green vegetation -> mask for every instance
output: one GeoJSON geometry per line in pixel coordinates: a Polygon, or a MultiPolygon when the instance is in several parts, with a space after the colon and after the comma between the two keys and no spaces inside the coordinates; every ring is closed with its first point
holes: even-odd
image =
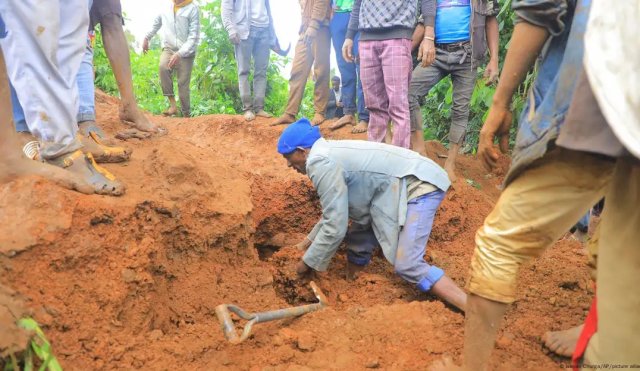
{"type": "Polygon", "coordinates": [[[35,320],[31,318],[24,318],[17,321],[20,327],[33,333],[32,337],[26,350],[20,354],[10,354],[9,359],[1,360],[5,363],[3,371],[17,371],[22,370],[27,371],[31,371],[37,368],[38,371],[62,371],[62,368],[53,354],[51,346],[44,333],[35,320]]]}
{"type": "MultiPolygon", "coordinates": [[[[220,13],[221,0],[209,0],[201,7],[202,11],[201,31],[203,35],[198,51],[192,78],[192,115],[219,114],[233,114],[241,111],[241,104],[237,86],[236,66],[233,48],[222,25],[220,13]]],[[[166,107],[166,100],[162,95],[158,75],[158,64],[161,51],[157,36],[151,44],[152,48],[146,56],[132,52],[131,61],[134,78],[134,88],[140,105],[146,110],[159,115],[166,107]]],[[[424,138],[428,140],[435,139],[446,143],[449,129],[452,101],[452,87],[450,78],[446,78],[434,87],[427,97],[423,106],[423,115],[425,122],[424,138]]],[[[475,151],[478,143],[478,136],[495,91],[495,86],[486,86],[480,69],[471,102],[469,129],[466,139],[468,149],[475,151]]],[[[289,60],[272,53],[270,66],[268,72],[268,83],[265,110],[279,116],[286,106],[288,95],[288,82],[280,73],[289,60]]],[[[96,83],[98,87],[112,95],[118,95],[117,86],[103,48],[100,35],[97,36],[95,53],[96,83]]],[[[500,32],[500,62],[504,59],[513,28],[513,13],[511,9],[511,0],[501,1],[501,11],[498,17],[500,32]]],[[[526,93],[534,76],[533,71],[520,89],[513,102],[514,112],[514,122],[518,119],[526,93]]],[[[313,114],[313,82],[309,79],[301,107],[301,114],[310,118],[313,114]]],[[[514,138],[517,125],[512,125],[512,139],[514,138]]]]}

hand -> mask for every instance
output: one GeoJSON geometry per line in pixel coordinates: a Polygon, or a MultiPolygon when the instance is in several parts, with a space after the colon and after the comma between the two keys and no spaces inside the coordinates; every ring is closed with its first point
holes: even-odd
{"type": "Polygon", "coordinates": [[[502,153],[506,153],[509,148],[509,133],[512,121],[512,114],[506,104],[498,104],[494,103],[490,108],[484,124],[480,132],[478,154],[485,168],[489,171],[493,170],[496,166],[499,155],[494,145],[494,138],[499,137],[499,146],[502,153]]]}
{"type": "Polygon", "coordinates": [[[353,40],[348,38],[344,41],[342,48],[342,53],[344,60],[350,63],[354,63],[353,48],[353,40]]]}
{"type": "Polygon", "coordinates": [[[239,36],[236,32],[231,32],[233,33],[229,33],[229,38],[232,43],[232,44],[237,45],[239,44],[241,40],[239,36]]]}
{"type": "Polygon", "coordinates": [[[421,66],[426,67],[430,66],[435,60],[436,54],[434,41],[425,38],[420,45],[418,53],[418,60],[422,61],[421,66]]]}
{"type": "Polygon", "coordinates": [[[296,272],[299,276],[303,276],[311,272],[311,269],[305,262],[301,260],[296,266],[296,272]]]}
{"type": "Polygon", "coordinates": [[[487,65],[484,72],[484,77],[486,80],[485,85],[488,86],[492,84],[497,81],[499,74],[499,69],[497,57],[495,60],[492,58],[487,65]]]}
{"type": "Polygon", "coordinates": [[[142,48],[143,54],[146,54],[149,50],[149,40],[145,38],[143,41],[142,48]]]}
{"type": "Polygon", "coordinates": [[[304,42],[308,45],[312,45],[315,39],[317,34],[317,30],[315,27],[309,26],[308,26],[305,32],[304,37],[304,42]]]}
{"type": "Polygon", "coordinates": [[[168,61],[168,66],[170,69],[179,64],[181,56],[177,53],[175,53],[171,58],[169,62],[168,61]]]}

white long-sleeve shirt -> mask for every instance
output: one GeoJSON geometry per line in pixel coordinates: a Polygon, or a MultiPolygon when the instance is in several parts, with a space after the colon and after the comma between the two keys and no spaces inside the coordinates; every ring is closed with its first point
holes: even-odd
{"type": "Polygon", "coordinates": [[[200,27],[199,10],[196,5],[190,4],[180,8],[174,13],[172,4],[161,10],[161,12],[154,20],[152,30],[144,37],[149,41],[162,27],[162,31],[163,48],[167,48],[177,53],[182,57],[190,57],[195,55],[200,36],[200,27]]]}

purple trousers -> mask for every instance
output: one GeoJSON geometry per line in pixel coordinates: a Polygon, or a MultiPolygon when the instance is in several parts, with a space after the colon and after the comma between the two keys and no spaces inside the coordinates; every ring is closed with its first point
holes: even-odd
{"type": "Polygon", "coordinates": [[[378,142],[383,142],[387,131],[388,123],[393,121],[394,125],[392,144],[406,148],[410,148],[410,114],[408,96],[412,70],[411,39],[390,39],[388,40],[360,40],[359,49],[361,77],[366,106],[370,113],[370,117],[368,129],[368,140],[378,142]]]}

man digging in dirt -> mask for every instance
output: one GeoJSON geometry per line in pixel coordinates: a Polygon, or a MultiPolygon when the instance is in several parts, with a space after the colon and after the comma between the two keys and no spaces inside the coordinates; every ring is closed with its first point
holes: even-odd
{"type": "MultiPolygon", "coordinates": [[[[488,169],[494,167],[499,156],[493,145],[494,137],[500,137],[500,149],[506,151],[512,121],[509,106],[512,96],[545,45],[545,54],[533,89],[536,93],[535,106],[523,108],[512,166],[506,180],[507,185],[495,207],[476,234],[476,249],[471,264],[470,294],[465,325],[464,370],[483,370],[487,368],[496,335],[509,303],[515,300],[516,278],[520,265],[540,254],[570,228],[589,208],[606,194],[607,204],[600,225],[600,238],[603,242],[598,249],[597,304],[592,306],[577,345],[575,336],[578,328],[546,337],[547,345],[557,351],[566,352],[574,346],[574,369],[582,355],[585,364],[629,366],[640,362],[640,322],[637,313],[640,303],[637,287],[638,268],[640,261],[637,246],[640,217],[637,206],[640,201],[640,134],[639,101],[635,68],[640,58],[637,48],[626,46],[620,36],[631,32],[638,9],[636,3],[593,1],[551,1],[520,1],[512,3],[519,21],[514,29],[500,82],[481,134],[479,156],[488,169]]],[[[455,369],[449,360],[431,369],[455,369]]]]}
{"type": "MultiPolygon", "coordinates": [[[[72,188],[87,192],[86,184],[91,184],[95,193],[110,195],[123,195],[125,188],[107,170],[97,166],[91,154],[86,152],[76,135],[77,131],[76,115],[78,111],[78,91],[76,80],[86,42],[86,32],[89,21],[89,13],[86,0],[41,3],[35,4],[31,1],[18,1],[0,2],[0,19],[4,20],[1,25],[0,45],[6,58],[6,69],[25,111],[26,121],[30,130],[41,143],[40,156],[45,162],[67,170],[64,175],[46,167],[27,164],[15,154],[5,156],[5,173],[8,177],[24,174],[40,174],[72,188]],[[33,19],[38,20],[39,26],[33,27],[33,19]]],[[[2,135],[2,150],[9,152],[18,150],[15,134],[2,135]]],[[[7,110],[3,109],[3,131],[12,130],[9,118],[11,108],[7,105],[7,110]]],[[[5,80],[0,88],[6,93],[2,104],[9,104],[8,85],[5,80]]]]}
{"type": "Polygon", "coordinates": [[[392,263],[397,274],[423,292],[430,292],[463,311],[466,306],[466,295],[440,268],[426,264],[424,257],[435,214],[450,185],[446,172],[434,162],[408,149],[380,143],[353,140],[329,141],[322,139],[319,130],[304,118],[286,128],[279,139],[277,150],[297,172],[308,175],[318,193],[323,212],[322,217],[302,244],[308,248],[295,270],[302,276],[312,270],[325,271],[342,240],[346,238],[349,276],[369,263],[374,249],[380,245],[387,260],[392,263]]]}

